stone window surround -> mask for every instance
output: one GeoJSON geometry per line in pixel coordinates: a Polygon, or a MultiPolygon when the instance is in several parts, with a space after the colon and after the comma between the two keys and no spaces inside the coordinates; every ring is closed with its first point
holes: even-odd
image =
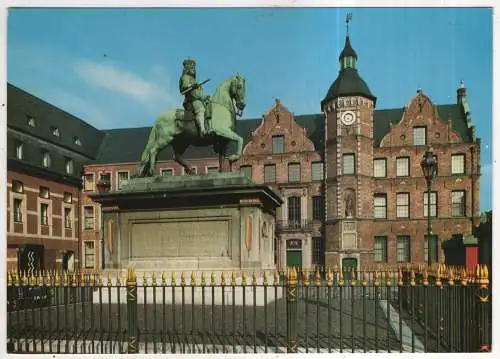
{"type": "MultiPolygon", "coordinates": [[[[197,166],[191,166],[191,170],[193,170],[195,174],[198,174],[198,170],[197,166]]],[[[182,167],[181,170],[182,176],[186,175],[184,167],[182,167]]]]}
{"type": "Polygon", "coordinates": [[[210,173],[209,170],[212,169],[216,169],[218,173],[219,169],[219,166],[205,166],[205,172],[206,174],[210,173]]]}
{"type": "Polygon", "coordinates": [[[316,161],[311,163],[311,181],[322,181],[324,178],[324,165],[322,161],[316,161]],[[319,166],[321,168],[317,170],[320,172],[319,178],[314,178],[317,176],[314,176],[315,170],[315,166],[319,166]]]}
{"type": "Polygon", "coordinates": [[[416,146],[426,146],[428,141],[427,140],[427,127],[425,126],[414,126],[413,129],[413,145],[416,146]],[[415,140],[417,139],[418,141],[415,140]]]}
{"type": "Polygon", "coordinates": [[[285,153],[285,146],[284,135],[276,135],[272,136],[272,153],[275,154],[280,154],[285,153]]]}
{"type": "Polygon", "coordinates": [[[163,173],[167,171],[171,171],[171,176],[175,176],[175,169],[172,167],[164,167],[160,168],[160,175],[163,176],[164,176],[163,173]]]}
{"type": "Polygon", "coordinates": [[[87,269],[97,268],[96,267],[96,252],[97,254],[96,247],[96,241],[92,240],[84,240],[83,242],[82,240],[82,245],[83,267],[87,269]],[[87,255],[86,252],[86,243],[91,243],[93,244],[92,253],[87,255]],[[93,258],[93,266],[89,267],[87,265],[87,256],[92,256],[93,258]]]}
{"type": "MultiPolygon", "coordinates": [[[[100,228],[97,226],[96,213],[96,207],[93,205],[84,205],[83,207],[82,216],[82,220],[83,226],[82,226],[84,231],[93,231],[97,229],[95,228],[100,228]],[[93,227],[91,228],[87,228],[86,223],[86,217],[87,219],[86,213],[86,209],[88,208],[92,208],[93,227]]],[[[87,218],[91,218],[90,216],[87,218]]]]}
{"type": "Polygon", "coordinates": [[[388,262],[388,240],[387,236],[375,236],[374,239],[374,255],[375,253],[374,260],[375,262],[384,263],[388,262]],[[380,260],[378,260],[377,255],[377,251],[380,250],[381,252],[381,256],[380,260]],[[377,243],[381,243],[381,248],[377,248],[377,243]]]}
{"type": "Polygon", "coordinates": [[[355,154],[353,153],[346,153],[342,155],[342,174],[345,175],[352,175],[356,174],[356,161],[355,154]],[[347,168],[346,166],[349,165],[350,167],[351,163],[350,162],[352,159],[352,170],[351,172],[351,167],[347,168]],[[349,163],[347,163],[346,159],[349,159],[349,163]],[[348,170],[350,171],[346,171],[346,167],[348,170]]]}
{"type": "Polygon", "coordinates": [[[52,201],[49,197],[49,199],[38,197],[37,200],[37,206],[39,213],[38,230],[38,234],[41,234],[41,231],[42,227],[48,227],[49,229],[49,236],[52,236],[53,228],[53,222],[52,205],[52,201]],[[46,204],[48,206],[47,211],[47,224],[42,224],[41,217],[42,215],[41,210],[41,206],[42,204],[46,204]]]}
{"type": "Polygon", "coordinates": [[[398,263],[405,262],[410,262],[411,260],[411,237],[408,235],[398,235],[396,238],[396,259],[398,263]],[[405,259],[399,259],[401,258],[400,253],[400,251],[404,251],[403,256],[404,254],[405,259]],[[402,244],[401,248],[400,244],[402,244]]]}
{"type": "Polygon", "coordinates": [[[24,159],[23,158],[23,143],[19,141],[17,141],[15,146],[16,152],[16,158],[20,160],[24,159]]]}
{"type": "Polygon", "coordinates": [[[400,192],[396,193],[396,218],[410,218],[410,193],[408,192],[400,192]]]}
{"type": "Polygon", "coordinates": [[[396,177],[406,177],[410,176],[410,158],[411,157],[407,156],[396,157],[396,177]],[[403,166],[406,166],[406,171],[400,170],[400,163],[402,167],[403,166]],[[402,161],[407,162],[403,165],[402,161]]]}
{"type": "Polygon", "coordinates": [[[451,193],[451,208],[452,214],[451,212],[452,217],[462,217],[466,215],[466,198],[467,194],[465,190],[453,190],[451,193]],[[456,215],[456,208],[454,207],[458,207],[460,209],[460,213],[456,215]],[[459,203],[457,200],[458,198],[461,199],[459,203]]]}
{"type": "Polygon", "coordinates": [[[451,163],[452,161],[451,168],[451,174],[454,175],[464,175],[466,172],[465,163],[466,165],[466,155],[463,153],[455,153],[451,155],[451,163]]]}
{"type": "Polygon", "coordinates": [[[387,177],[387,159],[385,158],[374,158],[373,161],[373,177],[378,178],[383,178],[387,177]],[[382,166],[382,169],[378,168],[378,166],[382,166]],[[384,174],[379,174],[378,170],[379,171],[384,174]]]}
{"type": "Polygon", "coordinates": [[[387,219],[387,194],[379,193],[375,193],[373,197],[374,205],[374,213],[373,217],[376,219],[387,219]],[[376,216],[376,209],[378,208],[384,208],[385,214],[385,216],[376,216]],[[376,198],[383,199],[384,205],[376,205],[376,198]]]}
{"type": "Polygon", "coordinates": [[[88,192],[95,191],[96,187],[95,178],[95,173],[88,172],[84,174],[84,191],[88,192]]]}
{"type": "Polygon", "coordinates": [[[19,223],[23,225],[23,233],[27,233],[27,197],[26,193],[20,193],[9,191],[10,195],[9,197],[10,211],[11,212],[9,217],[10,223],[10,231],[14,233],[14,223],[19,223]],[[21,200],[21,222],[14,222],[14,199],[18,199],[21,200]]]}
{"type": "MultiPolygon", "coordinates": [[[[70,237],[75,238],[76,236],[76,231],[73,229],[76,229],[75,222],[76,222],[75,209],[75,205],[64,202],[62,202],[62,212],[63,216],[62,220],[63,228],[66,229],[71,229],[72,231],[72,236],[70,237]],[[65,209],[69,209],[70,211],[70,227],[66,227],[66,222],[65,209]]],[[[64,234],[64,229],[63,232],[63,237],[65,237],[64,234]]]]}
{"type": "Polygon", "coordinates": [[[120,171],[116,171],[115,180],[116,178],[116,188],[119,189],[120,187],[120,174],[122,174],[126,173],[127,175],[127,179],[125,180],[130,180],[130,171],[128,170],[118,170],[120,171]]]}

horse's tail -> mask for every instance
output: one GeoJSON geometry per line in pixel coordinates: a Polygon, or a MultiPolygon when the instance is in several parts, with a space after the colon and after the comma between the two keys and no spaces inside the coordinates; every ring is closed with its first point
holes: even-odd
{"type": "Polygon", "coordinates": [[[141,156],[141,162],[144,163],[148,162],[150,159],[150,151],[156,141],[156,122],[152,127],[149,136],[148,141],[145,147],[141,156]]]}

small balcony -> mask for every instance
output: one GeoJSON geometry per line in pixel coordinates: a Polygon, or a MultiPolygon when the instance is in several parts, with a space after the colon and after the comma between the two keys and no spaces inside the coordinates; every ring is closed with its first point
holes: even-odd
{"type": "Polygon", "coordinates": [[[276,223],[276,230],[279,231],[312,231],[314,228],[314,223],[318,221],[314,221],[311,219],[303,219],[301,220],[277,220],[276,223]]]}

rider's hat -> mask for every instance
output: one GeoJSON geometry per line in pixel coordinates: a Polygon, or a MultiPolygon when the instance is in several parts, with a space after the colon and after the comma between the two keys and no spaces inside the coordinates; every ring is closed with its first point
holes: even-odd
{"type": "Polygon", "coordinates": [[[184,67],[191,66],[196,66],[196,64],[195,60],[192,59],[188,57],[189,58],[183,61],[183,65],[184,67]]]}

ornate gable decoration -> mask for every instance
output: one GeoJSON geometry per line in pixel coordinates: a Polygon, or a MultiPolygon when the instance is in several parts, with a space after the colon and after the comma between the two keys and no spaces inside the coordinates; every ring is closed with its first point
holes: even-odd
{"type": "Polygon", "coordinates": [[[380,143],[380,147],[403,146],[414,146],[413,137],[415,127],[424,127],[427,129],[426,134],[427,145],[447,143],[457,143],[462,142],[460,134],[453,130],[451,123],[448,119],[443,119],[439,118],[437,108],[425,94],[419,89],[416,95],[404,109],[403,115],[400,121],[396,123],[391,123],[389,132],[383,137],[380,143]]]}
{"type": "Polygon", "coordinates": [[[244,155],[273,155],[273,136],[283,136],[283,153],[287,153],[311,151],[315,151],[314,145],[311,140],[307,137],[307,130],[301,126],[295,121],[291,112],[276,98],[276,103],[263,117],[262,121],[253,133],[250,141],[245,147],[243,151],[244,155]]]}

